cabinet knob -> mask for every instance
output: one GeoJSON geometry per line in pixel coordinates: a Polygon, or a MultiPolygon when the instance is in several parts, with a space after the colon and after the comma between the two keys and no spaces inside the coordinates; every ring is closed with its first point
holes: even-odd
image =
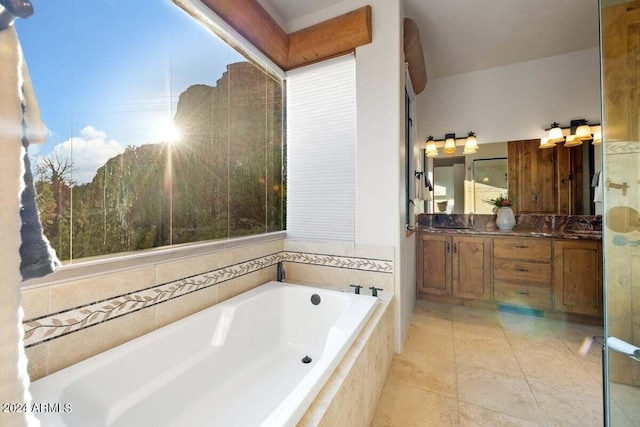
{"type": "Polygon", "coordinates": [[[515,291],[516,294],[521,295],[529,295],[529,292],[525,291],[515,291]]]}
{"type": "Polygon", "coordinates": [[[528,246],[526,245],[517,245],[514,247],[524,249],[528,248],[528,246]]]}
{"type": "Polygon", "coordinates": [[[515,270],[519,272],[526,272],[530,271],[528,269],[520,268],[516,268],[515,270]]]}

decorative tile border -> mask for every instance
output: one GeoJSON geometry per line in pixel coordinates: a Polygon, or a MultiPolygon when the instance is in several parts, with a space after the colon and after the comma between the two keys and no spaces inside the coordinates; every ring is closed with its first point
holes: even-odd
{"type": "Polygon", "coordinates": [[[331,267],[383,273],[393,273],[393,261],[372,259],[359,257],[354,257],[331,255],[307,253],[288,251],[280,252],[282,261],[331,267]]]}
{"type": "Polygon", "coordinates": [[[136,291],[122,295],[24,321],[24,343],[27,348],[140,310],[255,272],[282,262],[291,262],[347,269],[352,269],[389,274],[393,273],[393,261],[343,256],[284,251],[210,271],[206,273],[136,291]]]}

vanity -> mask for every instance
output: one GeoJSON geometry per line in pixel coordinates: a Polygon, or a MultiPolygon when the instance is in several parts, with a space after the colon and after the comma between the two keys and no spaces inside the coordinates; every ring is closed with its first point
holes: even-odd
{"type": "Polygon", "coordinates": [[[495,228],[495,215],[439,214],[422,214],[417,217],[417,259],[416,290],[419,298],[444,303],[486,308],[591,324],[601,324],[603,319],[602,220],[600,216],[547,215],[519,214],[515,229],[506,231],[495,228]]]}

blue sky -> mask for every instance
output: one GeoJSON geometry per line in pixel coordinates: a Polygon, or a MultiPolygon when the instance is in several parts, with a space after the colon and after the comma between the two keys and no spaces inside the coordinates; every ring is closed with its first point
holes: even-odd
{"type": "Polygon", "coordinates": [[[44,121],[50,132],[47,143],[34,149],[41,155],[47,155],[54,151],[61,156],[68,155],[72,146],[76,181],[80,183],[90,180],[98,167],[129,145],[160,142],[162,130],[171,122],[179,94],[192,84],[215,85],[229,63],[241,61],[242,57],[168,0],[42,0],[34,4],[35,14],[26,20],[18,20],[16,26],[44,121]]]}

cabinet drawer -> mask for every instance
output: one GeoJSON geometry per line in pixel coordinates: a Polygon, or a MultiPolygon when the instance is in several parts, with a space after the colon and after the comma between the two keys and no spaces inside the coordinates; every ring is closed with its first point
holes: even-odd
{"type": "Polygon", "coordinates": [[[493,268],[494,277],[496,280],[511,281],[520,281],[546,287],[551,287],[552,281],[552,267],[550,263],[538,263],[507,259],[499,259],[494,259],[493,268]]]}
{"type": "Polygon", "coordinates": [[[553,308],[552,297],[552,290],[548,288],[521,285],[509,283],[496,282],[494,285],[494,298],[496,302],[505,304],[545,310],[550,310],[553,308]]]}
{"type": "Polygon", "coordinates": [[[495,238],[493,244],[493,251],[494,257],[499,258],[524,259],[532,260],[551,261],[552,249],[551,240],[542,238],[538,239],[531,238],[527,239],[495,238]]]}

